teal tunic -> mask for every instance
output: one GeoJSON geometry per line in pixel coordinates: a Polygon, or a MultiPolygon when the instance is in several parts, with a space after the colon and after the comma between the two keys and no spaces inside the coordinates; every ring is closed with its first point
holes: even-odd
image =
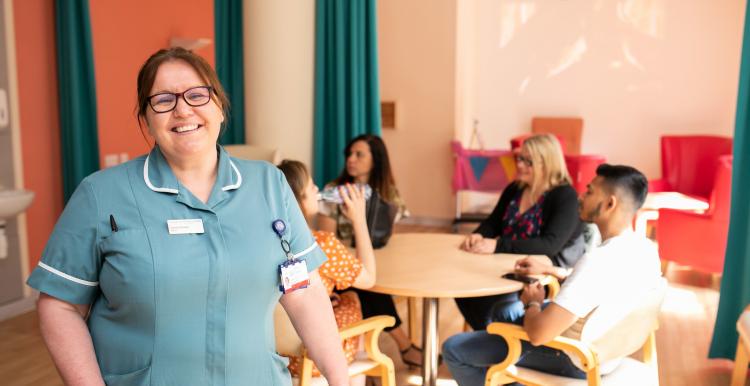
{"type": "Polygon", "coordinates": [[[178,182],[159,149],[155,147],[148,155],[93,174],[83,181],[72,196],[54,229],[39,263],[27,283],[39,291],[73,304],[92,304],[88,325],[101,371],[107,385],[291,385],[286,359],[276,355],[272,311],[280,298],[278,266],[287,259],[270,224],[280,218],[287,224],[286,237],[294,254],[307,262],[308,271],[317,268],[327,258],[315,242],[296,201],[282,173],[270,163],[232,158],[220,147],[217,179],[207,203],[203,203],[178,182]],[[166,220],[201,219],[204,229],[203,234],[169,234],[166,220]],[[113,231],[110,216],[114,219],[118,231],[113,231]]]}

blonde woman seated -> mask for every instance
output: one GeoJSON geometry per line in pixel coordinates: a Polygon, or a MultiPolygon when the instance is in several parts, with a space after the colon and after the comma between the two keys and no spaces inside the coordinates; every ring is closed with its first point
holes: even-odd
{"type": "MultiPolygon", "coordinates": [[[[570,273],[570,269],[584,253],[585,247],[582,223],[578,217],[578,195],[570,183],[570,179],[560,145],[555,136],[548,133],[527,138],[516,156],[516,180],[505,188],[494,210],[462,244],[461,248],[473,253],[484,254],[502,253],[546,255],[550,258],[544,263],[561,281],[570,273]]],[[[516,305],[501,312],[507,315],[517,315],[524,312],[519,302],[509,303],[510,300],[517,300],[517,293],[509,294],[455,299],[459,309],[466,320],[475,331],[484,330],[492,317],[491,311],[495,304],[501,303],[516,305]]],[[[523,259],[518,264],[528,264],[527,260],[523,259]]],[[[543,272],[529,272],[536,275],[543,272]]]]}
{"type": "MultiPolygon", "coordinates": [[[[340,192],[344,202],[341,206],[342,214],[351,221],[353,233],[357,240],[364,240],[356,244],[356,256],[352,255],[349,251],[332,232],[320,231],[313,231],[313,237],[329,259],[319,267],[318,271],[331,299],[337,325],[340,329],[363,319],[359,301],[356,293],[349,291],[338,294],[333,289],[341,291],[353,287],[363,289],[371,288],[375,282],[375,260],[366,222],[364,190],[348,183],[340,192]]],[[[293,160],[284,160],[278,167],[284,174],[296,198],[303,213],[309,224],[318,212],[318,190],[304,164],[293,160]]],[[[343,347],[347,360],[351,363],[358,348],[358,337],[345,340],[343,347]]],[[[300,357],[292,357],[289,366],[291,374],[300,375],[302,362],[300,357]]],[[[319,376],[318,368],[313,368],[313,376],[319,376]]]]}

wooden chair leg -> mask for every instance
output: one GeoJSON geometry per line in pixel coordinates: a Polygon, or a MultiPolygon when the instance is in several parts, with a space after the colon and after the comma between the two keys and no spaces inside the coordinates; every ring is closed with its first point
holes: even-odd
{"type": "Polygon", "coordinates": [[[735,363],[731,382],[731,386],[744,386],[746,382],[747,373],[748,369],[748,363],[749,359],[748,354],[748,349],[743,343],[741,338],[737,345],[737,350],[735,358],[735,363]]]}
{"type": "Polygon", "coordinates": [[[304,354],[303,359],[302,367],[299,379],[299,386],[308,386],[311,384],[312,376],[313,362],[304,354]]]}
{"type": "Polygon", "coordinates": [[[418,339],[417,335],[418,333],[419,323],[417,320],[417,299],[413,297],[407,298],[408,306],[408,327],[409,337],[412,343],[418,344],[418,339]]]}
{"type": "Polygon", "coordinates": [[[395,370],[392,362],[388,364],[388,363],[381,364],[381,386],[396,386],[395,375],[395,370]]]}
{"type": "Polygon", "coordinates": [[[670,264],[671,262],[667,260],[660,260],[661,264],[661,271],[663,276],[666,276],[670,267],[670,264]]]}

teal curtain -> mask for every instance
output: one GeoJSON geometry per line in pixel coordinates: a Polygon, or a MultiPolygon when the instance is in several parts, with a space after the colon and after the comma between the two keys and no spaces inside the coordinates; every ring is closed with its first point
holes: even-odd
{"type": "Polygon", "coordinates": [[[245,144],[244,90],[243,29],[243,16],[242,5],[244,1],[234,0],[215,0],[214,4],[215,22],[215,37],[216,43],[215,50],[217,75],[228,96],[231,109],[230,116],[225,118],[224,130],[219,140],[220,144],[245,144]]]}
{"type": "Polygon", "coordinates": [[[80,182],[88,175],[99,169],[99,157],[97,127],[97,113],[93,53],[88,0],[56,0],[55,8],[58,81],[59,85],[61,146],[63,192],[66,203],[80,182]]]}
{"type": "Polygon", "coordinates": [[[376,0],[317,0],[316,5],[314,129],[314,179],[318,185],[323,185],[336,177],[344,164],[343,148],[350,139],[361,134],[371,134],[380,135],[381,131],[377,46],[376,0]]]}
{"type": "Polygon", "coordinates": [[[746,10],[736,117],[733,155],[732,200],[727,248],[721,287],[719,307],[709,357],[734,359],[738,335],[736,329],[736,322],[741,312],[750,301],[750,201],[746,198],[750,197],[750,162],[750,17],[750,6],[746,10]]]}

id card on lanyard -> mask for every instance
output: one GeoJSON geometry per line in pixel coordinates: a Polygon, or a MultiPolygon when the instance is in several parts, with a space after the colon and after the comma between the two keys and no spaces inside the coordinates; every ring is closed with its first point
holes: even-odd
{"type": "Polygon", "coordinates": [[[309,276],[307,268],[306,261],[297,258],[291,253],[291,249],[287,240],[283,237],[286,230],[286,225],[282,220],[278,219],[271,224],[274,231],[280,239],[281,246],[287,258],[285,262],[279,265],[280,285],[280,291],[285,294],[301,289],[306,288],[310,283],[309,276]]]}

